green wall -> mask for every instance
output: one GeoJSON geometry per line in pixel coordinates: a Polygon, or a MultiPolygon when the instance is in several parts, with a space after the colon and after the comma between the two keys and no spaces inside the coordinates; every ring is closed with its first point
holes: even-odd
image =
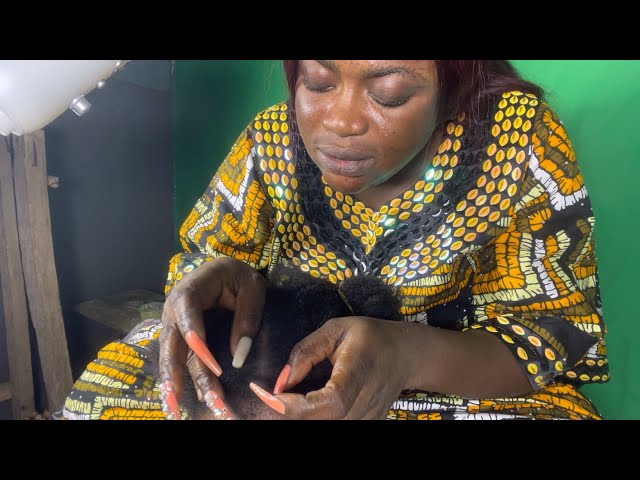
{"type": "Polygon", "coordinates": [[[175,209],[174,213],[176,247],[179,227],[203,192],[218,166],[222,161],[241,132],[259,111],[288,97],[281,61],[257,60],[205,60],[193,61],[177,60],[175,64],[174,76],[175,86],[175,209]]]}
{"type": "MultiPolygon", "coordinates": [[[[607,337],[612,379],[608,384],[585,387],[584,391],[595,403],[606,419],[640,419],[640,304],[632,301],[640,293],[636,290],[640,261],[634,239],[640,232],[640,195],[637,188],[640,177],[640,149],[636,146],[640,131],[640,61],[590,61],[528,60],[513,62],[523,75],[545,87],[548,100],[561,117],[571,138],[591,196],[597,221],[595,235],[605,319],[609,332],[607,337]]],[[[175,67],[176,103],[176,175],[175,232],[207,184],[213,171],[227,153],[237,136],[257,111],[285,98],[286,90],[280,61],[177,61],[175,67]]]]}
{"type": "Polygon", "coordinates": [[[588,386],[583,390],[596,404],[606,419],[640,419],[640,302],[636,303],[633,299],[640,295],[638,277],[640,270],[640,256],[636,242],[640,235],[640,149],[637,144],[640,134],[640,61],[549,61],[537,60],[513,62],[522,74],[546,88],[549,100],[563,121],[571,139],[591,197],[596,219],[595,235],[605,322],[608,328],[607,342],[612,379],[608,384],[588,386]]]}

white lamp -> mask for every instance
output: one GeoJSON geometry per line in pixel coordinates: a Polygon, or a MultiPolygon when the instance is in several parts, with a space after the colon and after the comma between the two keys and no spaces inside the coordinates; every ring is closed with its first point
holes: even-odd
{"type": "Polygon", "coordinates": [[[0,134],[5,136],[10,134],[23,135],[39,130],[51,122],[69,108],[78,115],[82,115],[88,111],[91,105],[84,96],[96,88],[101,88],[108,77],[122,68],[128,62],[123,60],[0,60],[0,134]]]}

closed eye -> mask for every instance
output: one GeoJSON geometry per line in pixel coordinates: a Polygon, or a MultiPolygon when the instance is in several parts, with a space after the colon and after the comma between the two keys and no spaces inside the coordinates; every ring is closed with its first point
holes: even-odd
{"type": "Polygon", "coordinates": [[[324,92],[329,91],[332,87],[332,85],[326,85],[311,83],[305,75],[303,78],[303,81],[304,87],[313,92],[324,92]]]}
{"type": "Polygon", "coordinates": [[[384,107],[391,108],[395,108],[405,104],[411,97],[411,95],[403,99],[395,101],[386,101],[381,99],[377,97],[373,94],[369,93],[370,96],[375,102],[384,107]]]}
{"type": "Polygon", "coordinates": [[[412,96],[408,96],[408,97],[401,100],[400,100],[389,102],[380,99],[374,95],[370,93],[369,96],[377,103],[383,106],[384,107],[391,108],[395,108],[408,102],[411,97],[412,96]]]}

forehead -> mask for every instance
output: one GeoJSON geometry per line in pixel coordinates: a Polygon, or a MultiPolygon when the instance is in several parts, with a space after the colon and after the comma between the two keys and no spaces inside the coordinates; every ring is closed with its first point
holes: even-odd
{"type": "Polygon", "coordinates": [[[314,60],[306,62],[318,63],[339,73],[347,75],[356,75],[363,76],[370,73],[384,73],[385,71],[426,79],[432,78],[435,73],[435,62],[432,60],[314,60]]]}

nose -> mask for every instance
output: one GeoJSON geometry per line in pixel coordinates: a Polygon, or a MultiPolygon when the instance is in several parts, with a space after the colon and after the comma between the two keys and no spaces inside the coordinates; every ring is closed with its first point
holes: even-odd
{"type": "Polygon", "coordinates": [[[340,137],[359,136],[365,134],[368,128],[368,122],[362,106],[358,100],[357,93],[352,90],[342,89],[334,93],[334,95],[323,119],[323,125],[325,129],[340,137]]]}

